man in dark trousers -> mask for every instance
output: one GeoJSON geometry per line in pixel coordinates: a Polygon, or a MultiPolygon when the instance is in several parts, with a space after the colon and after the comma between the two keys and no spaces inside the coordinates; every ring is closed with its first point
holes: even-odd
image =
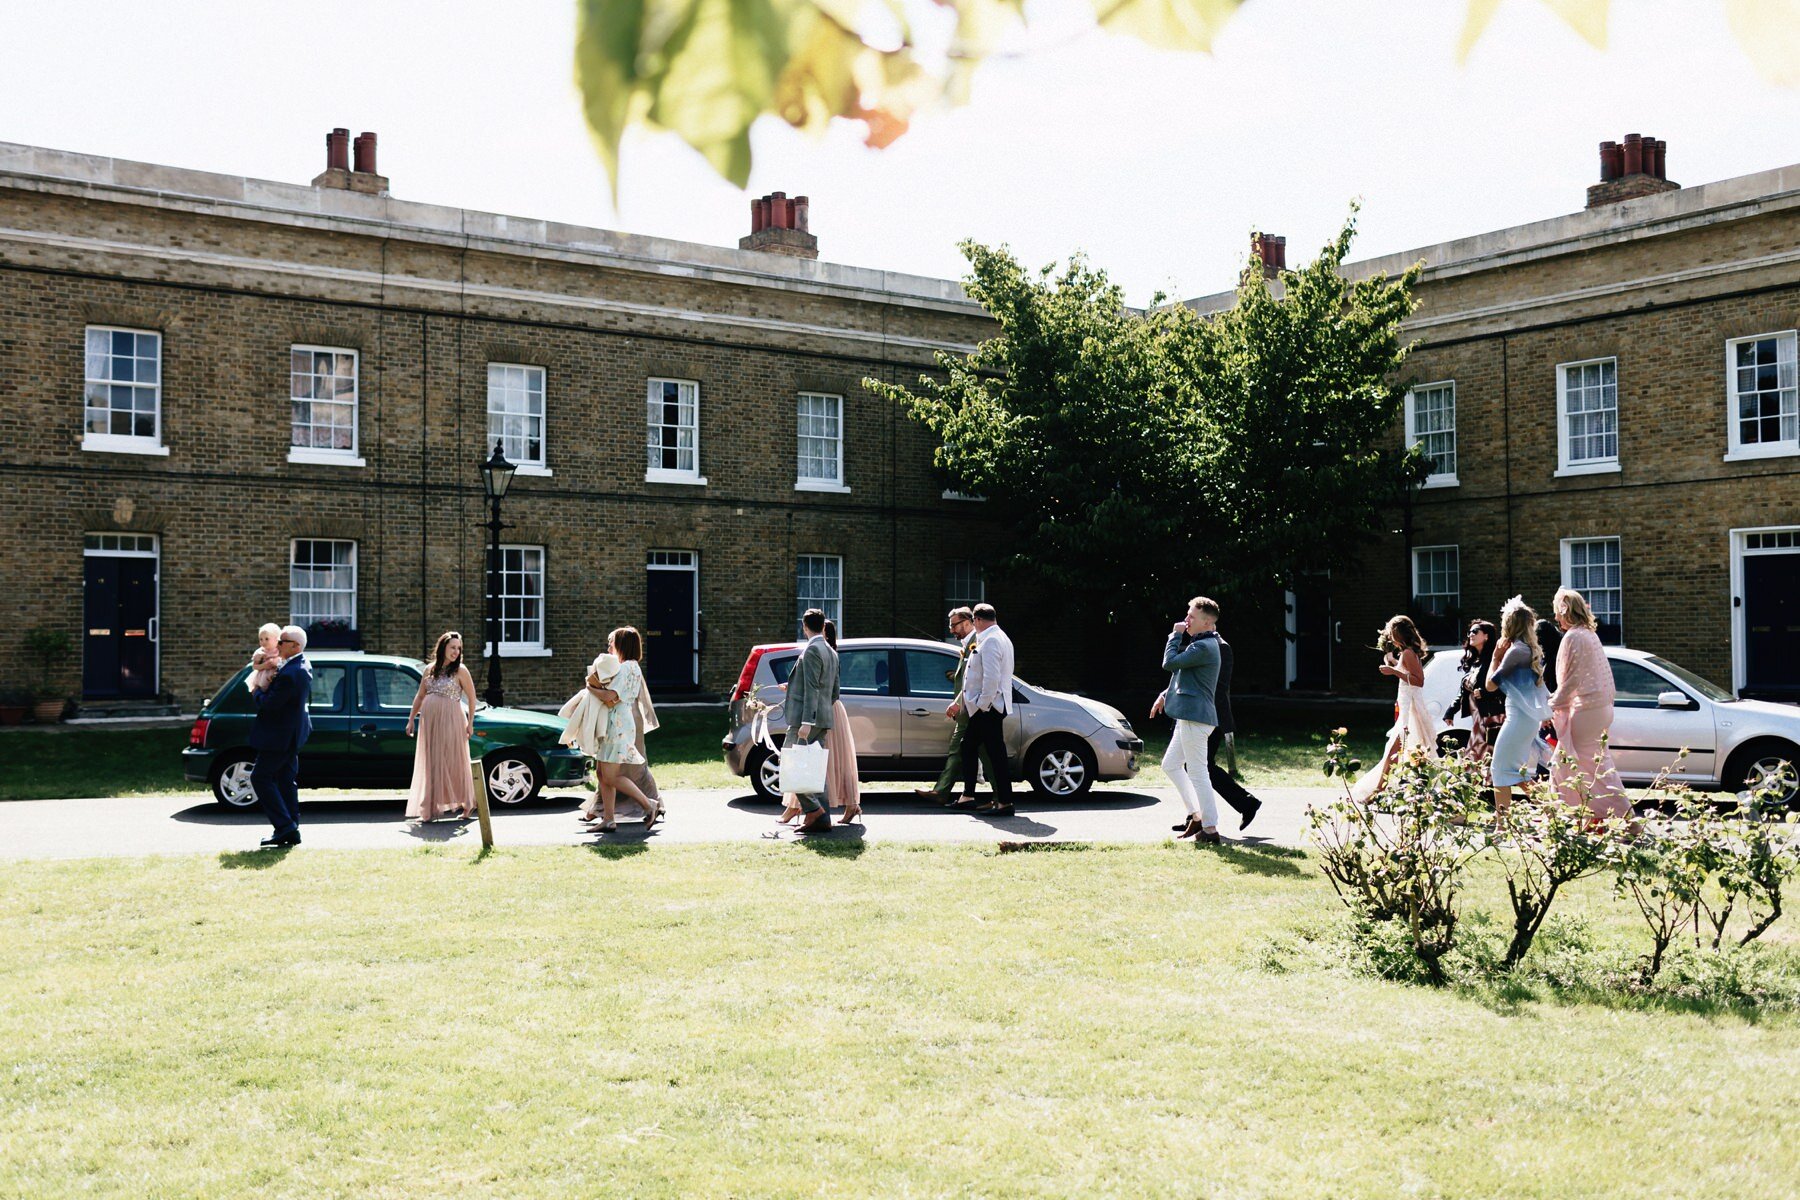
{"type": "MultiPolygon", "coordinates": [[[[1218,721],[1208,738],[1208,775],[1215,793],[1240,815],[1240,830],[1247,828],[1262,806],[1262,802],[1246,790],[1220,762],[1220,752],[1227,736],[1235,732],[1235,724],[1230,701],[1230,687],[1233,663],[1233,652],[1228,642],[1215,629],[1191,639],[1184,635],[1181,644],[1182,648],[1201,638],[1217,640],[1220,662],[1214,693],[1214,704],[1218,721]]],[[[1154,703],[1151,712],[1153,718],[1163,712],[1167,697],[1167,690],[1154,703]]],[[[1178,832],[1187,829],[1185,824],[1172,827],[1178,832]]]]}
{"type": "Polygon", "coordinates": [[[250,780],[262,808],[275,830],[259,844],[264,848],[288,847],[300,844],[297,784],[298,754],[311,732],[309,705],[312,674],[303,654],[307,635],[302,628],[290,624],[281,630],[278,650],[285,661],[267,689],[252,693],[257,710],[248,741],[257,753],[250,780]]]}

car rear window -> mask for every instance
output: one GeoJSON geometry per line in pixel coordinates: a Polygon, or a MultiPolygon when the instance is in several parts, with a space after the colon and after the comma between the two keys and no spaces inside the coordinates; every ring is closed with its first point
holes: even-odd
{"type": "Polygon", "coordinates": [[[782,657],[771,657],[769,661],[771,671],[774,681],[778,684],[786,685],[798,655],[789,655],[782,657]]]}
{"type": "MultiPolygon", "coordinates": [[[[839,690],[845,694],[886,696],[892,694],[889,655],[887,648],[857,649],[840,652],[839,690]]],[[[800,655],[788,655],[781,658],[770,658],[771,673],[776,683],[786,685],[800,655]]]]}

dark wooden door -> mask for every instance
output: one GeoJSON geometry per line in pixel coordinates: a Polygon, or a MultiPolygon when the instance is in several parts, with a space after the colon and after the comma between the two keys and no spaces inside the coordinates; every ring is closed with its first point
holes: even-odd
{"type": "Polygon", "coordinates": [[[1292,591],[1293,603],[1292,626],[1295,638],[1295,670],[1290,687],[1303,690],[1328,690],[1331,686],[1332,628],[1329,580],[1321,577],[1304,577],[1296,582],[1292,591]]]}
{"type": "Polygon", "coordinates": [[[1748,554],[1743,559],[1745,644],[1745,674],[1744,695],[1781,700],[1800,700],[1800,553],[1748,554]]]}
{"type": "Polygon", "coordinates": [[[654,694],[659,690],[691,689],[695,686],[698,639],[696,616],[697,571],[683,569],[649,569],[647,573],[647,608],[645,629],[645,676],[654,694]]]}
{"type": "Polygon", "coordinates": [[[86,698],[147,698],[157,695],[156,615],[157,611],[157,560],[149,558],[90,556],[85,558],[83,692],[86,698]]]}

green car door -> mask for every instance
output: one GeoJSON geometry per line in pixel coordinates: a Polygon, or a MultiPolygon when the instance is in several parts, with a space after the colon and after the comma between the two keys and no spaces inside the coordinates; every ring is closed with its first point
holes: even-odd
{"type": "Polygon", "coordinates": [[[405,786],[410,783],[416,742],[406,734],[407,718],[421,678],[414,670],[398,665],[363,663],[354,667],[354,710],[349,723],[350,754],[353,770],[364,786],[405,786]]]}

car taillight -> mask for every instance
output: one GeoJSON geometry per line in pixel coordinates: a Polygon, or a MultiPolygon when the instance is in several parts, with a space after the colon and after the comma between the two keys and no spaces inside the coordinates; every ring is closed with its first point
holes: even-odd
{"type": "Polygon", "coordinates": [[[190,731],[190,747],[204,747],[209,726],[211,720],[202,717],[196,720],[190,731]]]}
{"type": "Polygon", "coordinates": [[[756,668],[761,658],[766,651],[765,647],[756,647],[751,650],[737,682],[729,698],[733,701],[740,697],[749,693],[756,668]]]}

